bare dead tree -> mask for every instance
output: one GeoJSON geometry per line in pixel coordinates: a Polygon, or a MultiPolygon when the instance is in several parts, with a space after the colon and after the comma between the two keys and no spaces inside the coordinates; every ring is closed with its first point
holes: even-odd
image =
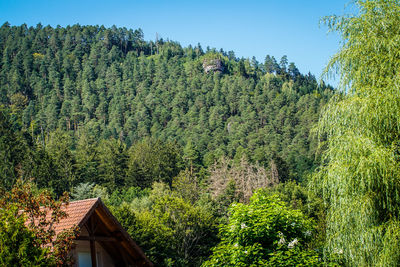
{"type": "Polygon", "coordinates": [[[216,198],[225,192],[228,185],[233,182],[235,185],[235,195],[241,201],[239,202],[247,203],[255,190],[259,188],[270,187],[278,183],[278,179],[277,175],[271,175],[271,171],[269,171],[257,163],[256,164],[252,164],[247,161],[245,157],[241,159],[240,163],[236,164],[231,160],[224,157],[210,167],[209,190],[213,198],[216,198]]]}

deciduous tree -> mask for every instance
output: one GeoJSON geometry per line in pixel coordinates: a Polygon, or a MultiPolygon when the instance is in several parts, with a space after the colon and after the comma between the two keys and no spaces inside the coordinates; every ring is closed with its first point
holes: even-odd
{"type": "Polygon", "coordinates": [[[300,265],[307,266],[316,266],[320,265],[317,252],[308,249],[307,244],[313,235],[314,223],[298,210],[293,210],[288,207],[274,195],[269,195],[260,190],[252,196],[249,204],[232,204],[229,210],[230,211],[229,222],[225,225],[220,225],[220,231],[221,241],[213,250],[213,255],[201,266],[296,266],[300,265]]]}
{"type": "Polygon", "coordinates": [[[397,266],[400,261],[400,255],[392,252],[400,250],[399,238],[400,234],[399,220],[400,212],[400,163],[399,154],[400,96],[399,91],[400,57],[398,53],[400,49],[400,35],[398,30],[400,23],[400,2],[396,0],[361,0],[355,2],[359,10],[358,14],[344,17],[330,16],[325,21],[331,29],[339,32],[343,40],[343,45],[338,53],[333,57],[327,68],[338,68],[340,72],[342,93],[335,96],[325,109],[319,123],[319,133],[322,140],[327,140],[323,158],[323,165],[314,176],[313,183],[329,205],[327,224],[326,254],[335,254],[342,258],[348,266],[397,266]]]}
{"type": "Polygon", "coordinates": [[[27,266],[64,266],[72,263],[69,253],[73,245],[72,241],[76,236],[79,229],[75,227],[64,231],[55,236],[54,226],[63,218],[68,217],[63,207],[68,204],[68,195],[64,195],[56,202],[48,191],[38,191],[32,183],[18,180],[11,191],[7,191],[1,190],[0,205],[0,265],[27,266]],[[51,245],[52,249],[48,246],[51,245]]]}

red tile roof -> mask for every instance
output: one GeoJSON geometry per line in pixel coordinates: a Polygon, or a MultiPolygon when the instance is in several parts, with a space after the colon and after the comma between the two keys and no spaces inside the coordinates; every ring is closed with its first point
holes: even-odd
{"type": "MultiPolygon", "coordinates": [[[[100,199],[96,198],[92,198],[94,199],[89,199],[70,202],[66,209],[65,206],[61,209],[66,212],[68,216],[60,220],[54,227],[56,235],[58,235],[61,231],[72,228],[74,225],[80,226],[81,223],[92,209],[96,203],[100,199]]],[[[51,214],[46,215],[51,217],[51,214]]]]}
{"type": "MultiPolygon", "coordinates": [[[[117,220],[111,213],[101,200],[100,198],[92,198],[94,199],[89,199],[70,202],[69,205],[64,205],[60,208],[67,214],[67,217],[62,219],[57,223],[53,225],[56,236],[61,232],[69,229],[75,226],[79,226],[81,228],[95,212],[99,216],[104,215],[108,225],[116,229],[108,229],[112,231],[118,230],[122,234],[124,241],[119,241],[131,255],[137,255],[133,257],[139,266],[153,266],[141,249],[131,238],[127,232],[123,228],[117,220]]],[[[46,213],[46,221],[51,221],[51,212],[46,213]]],[[[25,222],[28,226],[29,221],[25,222]]]]}
{"type": "MultiPolygon", "coordinates": [[[[67,205],[62,204],[61,209],[62,211],[66,212],[67,216],[59,220],[59,222],[52,225],[52,229],[55,231],[56,237],[61,231],[71,229],[72,227],[77,226],[81,227],[85,220],[91,213],[90,211],[95,208],[96,205],[100,199],[98,198],[91,198],[93,199],[88,199],[69,202],[69,204],[67,205]]],[[[45,219],[47,222],[51,221],[52,213],[46,207],[46,215],[45,219]]],[[[25,223],[26,227],[32,222],[29,218],[25,223]]],[[[36,217],[34,221],[35,226],[38,222],[38,219],[36,217]]],[[[43,210],[42,206],[40,209],[43,210]]]]}

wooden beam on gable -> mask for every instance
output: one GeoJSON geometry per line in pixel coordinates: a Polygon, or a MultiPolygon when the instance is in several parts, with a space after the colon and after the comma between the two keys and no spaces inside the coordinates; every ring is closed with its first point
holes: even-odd
{"type": "Polygon", "coordinates": [[[76,240],[90,241],[90,240],[102,242],[118,242],[120,241],[116,238],[111,236],[101,236],[95,235],[97,236],[79,236],[76,240]]]}

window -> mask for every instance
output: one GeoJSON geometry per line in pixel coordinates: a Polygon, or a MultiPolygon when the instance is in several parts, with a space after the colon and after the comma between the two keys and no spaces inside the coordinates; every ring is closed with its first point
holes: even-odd
{"type": "Polygon", "coordinates": [[[78,252],[78,266],[81,267],[91,267],[92,265],[91,260],[91,256],[90,252],[78,252]]]}

